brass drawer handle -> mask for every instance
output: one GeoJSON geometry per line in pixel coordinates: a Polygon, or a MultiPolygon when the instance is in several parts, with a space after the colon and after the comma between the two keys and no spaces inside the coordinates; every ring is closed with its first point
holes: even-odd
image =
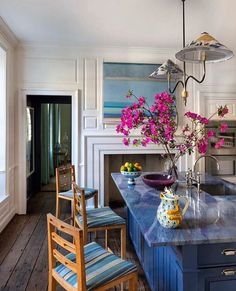
{"type": "Polygon", "coordinates": [[[222,275],[229,276],[231,276],[236,275],[236,270],[232,269],[226,269],[222,271],[222,275]]]}
{"type": "Polygon", "coordinates": [[[222,255],[229,256],[235,256],[236,254],[236,250],[234,249],[224,249],[221,253],[222,255]]]}

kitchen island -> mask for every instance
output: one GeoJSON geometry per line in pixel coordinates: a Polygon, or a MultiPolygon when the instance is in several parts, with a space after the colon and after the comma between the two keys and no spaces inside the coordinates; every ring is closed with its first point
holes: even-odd
{"type": "MultiPolygon", "coordinates": [[[[214,196],[202,191],[200,202],[197,198],[197,193],[196,188],[187,189],[184,182],[180,182],[176,191],[177,194],[189,197],[190,201],[190,206],[186,213],[181,226],[176,229],[166,229],[161,226],[156,218],[157,208],[160,202],[159,194],[160,192],[145,185],[140,176],[136,181],[136,185],[133,187],[128,186],[127,181],[120,173],[113,173],[112,177],[122,196],[127,206],[127,215],[128,231],[149,283],[151,290],[160,291],[232,291],[236,291],[236,195],[219,195],[214,196]]],[[[221,185],[222,181],[214,177],[204,176],[205,184],[221,185]]],[[[218,191],[222,191],[220,187],[218,191]]]]}

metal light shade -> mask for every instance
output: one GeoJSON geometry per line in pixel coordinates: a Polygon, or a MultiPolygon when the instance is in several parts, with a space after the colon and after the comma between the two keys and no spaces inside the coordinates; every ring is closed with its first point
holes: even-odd
{"type": "Polygon", "coordinates": [[[160,66],[151,74],[150,73],[149,78],[156,79],[165,79],[169,76],[167,75],[171,76],[172,79],[177,79],[183,76],[183,72],[174,62],[169,59],[165,62],[160,66]]]}
{"type": "Polygon", "coordinates": [[[206,32],[203,32],[199,37],[186,46],[180,51],[175,54],[177,55],[175,55],[177,59],[186,62],[204,62],[202,61],[209,62],[217,62],[226,60],[230,59],[233,55],[233,52],[223,45],[213,37],[206,32]]]}

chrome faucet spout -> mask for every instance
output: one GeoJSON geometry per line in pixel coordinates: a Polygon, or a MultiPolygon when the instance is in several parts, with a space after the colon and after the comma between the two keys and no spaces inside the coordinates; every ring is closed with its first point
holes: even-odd
{"type": "Polygon", "coordinates": [[[218,171],[220,170],[220,166],[219,162],[216,157],[215,157],[211,155],[203,155],[199,157],[195,162],[193,168],[193,172],[196,173],[196,166],[198,162],[201,158],[211,158],[211,159],[215,160],[215,161],[217,165],[217,169],[218,171]]]}

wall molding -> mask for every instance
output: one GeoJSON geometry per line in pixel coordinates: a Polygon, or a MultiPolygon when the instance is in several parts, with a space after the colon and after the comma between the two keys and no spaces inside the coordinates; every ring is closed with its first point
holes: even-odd
{"type": "Polygon", "coordinates": [[[0,18],[0,33],[3,38],[8,41],[11,45],[16,46],[18,44],[18,40],[14,34],[7,25],[1,17],[0,18]]]}
{"type": "Polygon", "coordinates": [[[180,49],[179,47],[169,48],[145,47],[136,47],[114,46],[66,46],[54,45],[50,43],[37,43],[29,42],[31,43],[23,42],[18,43],[18,52],[22,54],[32,55],[37,56],[35,55],[46,56],[56,56],[61,55],[69,56],[67,55],[74,56],[78,56],[78,52],[80,53],[79,56],[88,57],[88,56],[93,57],[107,56],[114,55],[122,56],[122,57],[133,54],[134,55],[143,55],[144,53],[149,55],[170,55],[170,54],[174,56],[176,52],[180,49]]]}
{"type": "Polygon", "coordinates": [[[18,184],[17,207],[17,213],[21,214],[25,214],[27,209],[26,208],[27,202],[26,179],[26,143],[25,145],[26,135],[25,125],[26,103],[27,95],[59,95],[57,96],[70,95],[72,98],[72,105],[71,103],[72,111],[72,148],[71,152],[72,156],[72,162],[75,166],[76,170],[78,170],[80,161],[80,146],[79,142],[80,126],[81,123],[79,114],[80,102],[79,94],[78,90],[70,90],[66,89],[62,90],[50,89],[35,89],[29,88],[27,89],[21,89],[19,92],[19,110],[18,114],[19,136],[18,138],[19,142],[18,154],[19,160],[18,175],[18,184]]]}
{"type": "Polygon", "coordinates": [[[4,198],[4,199],[0,204],[0,234],[2,231],[13,217],[14,216],[16,212],[15,207],[12,206],[10,202],[10,197],[9,195],[4,198]]]}

